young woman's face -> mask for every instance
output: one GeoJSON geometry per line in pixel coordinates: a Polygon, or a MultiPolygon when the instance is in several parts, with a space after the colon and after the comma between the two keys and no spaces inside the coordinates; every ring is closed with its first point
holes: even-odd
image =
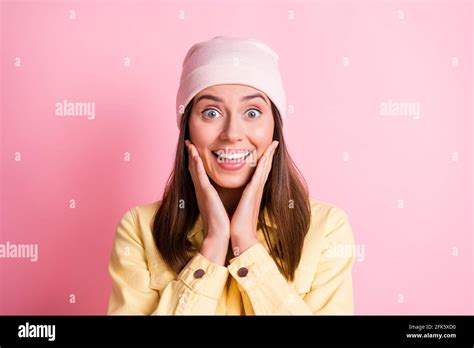
{"type": "Polygon", "coordinates": [[[214,182],[221,187],[228,188],[239,188],[247,184],[251,178],[256,167],[257,161],[271,143],[273,139],[274,121],[269,98],[262,92],[249,86],[236,84],[211,86],[199,92],[194,98],[194,102],[189,119],[190,140],[196,147],[200,155],[207,173],[214,182]],[[224,152],[224,156],[219,156],[215,153],[224,152]],[[241,157],[249,153],[246,157],[241,157]]]}

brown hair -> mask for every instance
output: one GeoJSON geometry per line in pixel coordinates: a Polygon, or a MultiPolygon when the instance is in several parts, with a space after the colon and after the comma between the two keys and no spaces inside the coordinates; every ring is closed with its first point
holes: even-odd
{"type": "MultiPolygon", "coordinates": [[[[309,229],[311,214],[311,209],[306,182],[288,153],[282,131],[282,120],[277,108],[271,103],[275,126],[273,140],[279,140],[279,145],[275,151],[270,172],[263,191],[257,227],[262,229],[265,239],[269,246],[271,255],[281,272],[288,280],[293,281],[295,272],[300,260],[304,239],[309,229]],[[270,222],[275,228],[265,225],[264,209],[266,208],[270,222]]],[[[155,216],[153,227],[153,234],[156,245],[163,259],[172,270],[178,274],[189,261],[192,256],[190,252],[191,243],[187,239],[187,235],[199,216],[199,209],[195,193],[194,185],[188,167],[188,156],[184,141],[189,138],[188,120],[194,103],[194,98],[188,104],[181,119],[180,131],[173,171],[168,178],[161,203],[155,216]],[[181,202],[185,202],[185,209],[180,208],[181,202]]]]}

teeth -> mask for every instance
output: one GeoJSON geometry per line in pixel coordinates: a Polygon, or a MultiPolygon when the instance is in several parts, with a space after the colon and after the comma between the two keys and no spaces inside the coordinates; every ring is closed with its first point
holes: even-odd
{"type": "Polygon", "coordinates": [[[218,150],[213,152],[219,156],[219,159],[236,160],[242,159],[248,155],[249,153],[249,151],[234,153],[230,153],[232,152],[226,153],[226,152],[222,150],[218,150]]]}

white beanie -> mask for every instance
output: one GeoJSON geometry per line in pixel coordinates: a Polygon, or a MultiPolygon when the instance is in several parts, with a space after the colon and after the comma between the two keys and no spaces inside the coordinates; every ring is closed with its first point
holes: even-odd
{"type": "Polygon", "coordinates": [[[226,84],[241,84],[253,87],[265,93],[275,105],[284,121],[286,114],[286,100],[278,65],[278,54],[263,42],[252,38],[241,38],[226,36],[217,36],[212,39],[195,44],[191,47],[184,58],[181,78],[176,100],[177,118],[178,129],[185,108],[192,98],[202,90],[213,85],[226,84]]]}

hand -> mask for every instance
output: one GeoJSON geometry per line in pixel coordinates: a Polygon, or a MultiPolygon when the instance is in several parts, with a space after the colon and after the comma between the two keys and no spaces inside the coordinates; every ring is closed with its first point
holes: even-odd
{"type": "Polygon", "coordinates": [[[201,248],[201,253],[211,261],[223,265],[227,254],[230,236],[230,224],[228,216],[224,206],[217,192],[209,180],[202,161],[196,148],[189,140],[184,140],[188,151],[189,166],[188,166],[194,185],[204,231],[204,239],[201,248]]]}
{"type": "Polygon", "coordinates": [[[272,167],[272,161],[275,150],[279,143],[278,141],[273,141],[267,148],[258,163],[255,171],[251,180],[247,185],[243,192],[239,203],[232,217],[230,224],[230,236],[232,244],[232,249],[235,256],[243,252],[251,246],[259,242],[256,235],[259,212],[264,187],[267,179],[272,167]]]}

